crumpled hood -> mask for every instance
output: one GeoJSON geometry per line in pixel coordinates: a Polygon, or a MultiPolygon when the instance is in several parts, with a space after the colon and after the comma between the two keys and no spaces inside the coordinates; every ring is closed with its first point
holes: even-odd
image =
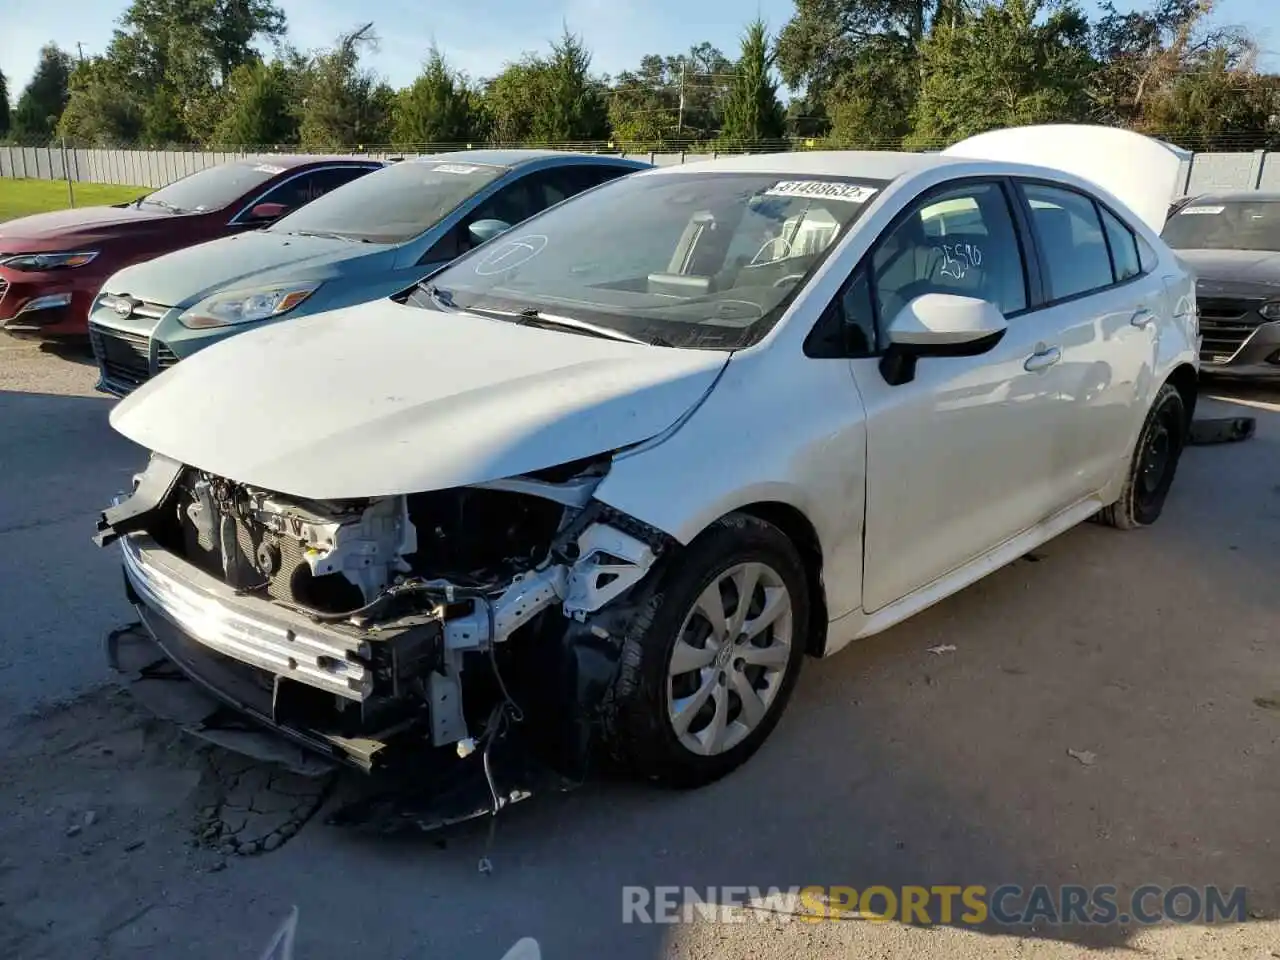
{"type": "Polygon", "coordinates": [[[316,279],[337,272],[336,265],[369,256],[388,257],[387,270],[397,248],[352,242],[331,238],[297,236],[259,230],[221,238],[174,251],[162,257],[125,268],[110,278],[104,288],[106,292],[170,306],[187,308],[216,292],[241,289],[279,282],[316,279]]]}
{"type": "Polygon", "coordinates": [[[1175,250],[1176,255],[1198,277],[1197,292],[1207,296],[1219,294],[1255,295],[1261,296],[1280,295],[1280,252],[1237,250],[1175,250]]]}
{"type": "Polygon", "coordinates": [[[144,447],[216,475],[277,492],[311,499],[341,499],[442,489],[523,474],[644,441],[673,425],[706,395],[730,356],[721,352],[646,346],[536,328],[462,313],[442,313],[383,300],[251,330],[191,356],[143,386],[113,409],[110,420],[115,430],[144,447]]]}
{"type": "Polygon", "coordinates": [[[128,207],[96,206],[37,214],[0,223],[0,244],[7,248],[13,245],[13,240],[44,241],[64,237],[71,239],[93,238],[117,232],[135,225],[148,225],[160,219],[176,220],[174,213],[155,207],[128,207]]]}

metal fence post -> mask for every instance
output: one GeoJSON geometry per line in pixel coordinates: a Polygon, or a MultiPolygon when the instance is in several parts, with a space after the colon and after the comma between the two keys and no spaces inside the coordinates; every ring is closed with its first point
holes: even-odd
{"type": "Polygon", "coordinates": [[[1251,187],[1256,190],[1260,188],[1266,154],[1265,150],[1260,149],[1254,151],[1251,173],[1252,184],[1251,187]]]}
{"type": "Polygon", "coordinates": [[[63,168],[63,175],[67,183],[69,202],[71,208],[75,207],[74,189],[72,179],[65,137],[60,140],[61,148],[61,153],[63,168]]]}

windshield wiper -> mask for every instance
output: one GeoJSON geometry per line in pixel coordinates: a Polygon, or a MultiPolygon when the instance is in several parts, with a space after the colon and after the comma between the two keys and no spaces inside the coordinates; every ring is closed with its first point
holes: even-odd
{"type": "Polygon", "coordinates": [[[462,309],[454,303],[451,294],[425,279],[418,281],[415,286],[429,297],[433,304],[447,311],[458,311],[462,309]]]}
{"type": "Polygon", "coordinates": [[[669,346],[670,344],[660,338],[643,339],[626,334],[608,327],[593,324],[570,317],[543,313],[536,308],[529,308],[515,313],[516,321],[522,325],[539,327],[545,329],[560,329],[617,341],[656,346],[669,346]]]}
{"type": "Polygon", "coordinates": [[[369,239],[353,237],[334,232],[297,230],[293,231],[284,231],[288,235],[312,237],[340,240],[353,243],[370,243],[369,239]]]}
{"type": "Polygon", "coordinates": [[[139,205],[146,203],[159,206],[173,213],[178,214],[187,212],[182,208],[167,201],[148,197],[144,197],[139,199],[139,205]]]}

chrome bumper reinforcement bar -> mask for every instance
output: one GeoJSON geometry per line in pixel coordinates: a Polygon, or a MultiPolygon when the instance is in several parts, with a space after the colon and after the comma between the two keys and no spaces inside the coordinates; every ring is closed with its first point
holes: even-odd
{"type": "Polygon", "coordinates": [[[129,583],[142,602],[196,642],[226,657],[360,703],[373,694],[373,675],[369,666],[370,644],[354,630],[326,626],[257,597],[241,595],[227,585],[160,547],[149,535],[132,532],[121,538],[124,567],[129,583]]]}

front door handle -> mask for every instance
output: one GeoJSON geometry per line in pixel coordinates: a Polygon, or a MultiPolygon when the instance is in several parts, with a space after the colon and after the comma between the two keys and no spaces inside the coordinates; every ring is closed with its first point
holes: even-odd
{"type": "Polygon", "coordinates": [[[1038,372],[1049,368],[1061,360],[1061,350],[1056,346],[1042,349],[1028,358],[1024,364],[1024,369],[1029,372],[1038,372]]]}
{"type": "Polygon", "coordinates": [[[1145,308],[1139,308],[1132,316],[1130,320],[1131,325],[1140,329],[1145,329],[1155,320],[1153,312],[1145,308]]]}

